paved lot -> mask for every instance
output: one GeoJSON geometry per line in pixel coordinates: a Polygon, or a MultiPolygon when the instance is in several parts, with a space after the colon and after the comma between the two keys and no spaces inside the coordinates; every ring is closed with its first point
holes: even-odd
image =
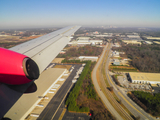
{"type": "Polygon", "coordinates": [[[57,92],[53,98],[52,99],[47,106],[40,115],[38,119],[39,120],[49,120],[53,119],[58,120],[59,117],[61,112],[61,109],[59,109],[61,103],[68,90],[71,86],[72,85],[72,81],[75,75],[76,75],[77,69],[79,69],[81,67],[80,63],[79,65],[75,65],[75,66],[72,72],[68,78],[66,80],[59,90],[57,92]],[[56,115],[57,114],[59,115],[56,115]]]}
{"type": "Polygon", "coordinates": [[[160,87],[153,87],[154,91],[154,93],[160,93],[160,87]]]}
{"type": "Polygon", "coordinates": [[[147,84],[140,84],[130,83],[130,81],[128,81],[126,76],[124,75],[120,75],[122,76],[117,76],[117,78],[121,85],[125,88],[135,90],[147,90],[147,91],[151,90],[151,86],[147,84]]]}
{"type": "MultiPolygon", "coordinates": [[[[16,120],[25,119],[26,116],[32,111],[35,106],[41,99],[40,100],[39,96],[44,96],[48,90],[57,79],[61,76],[64,71],[65,73],[65,69],[56,69],[53,68],[49,69],[45,71],[40,75],[39,79],[35,81],[35,84],[37,88],[35,92],[32,92],[27,94],[23,94],[22,96],[7,113],[5,116],[6,117],[13,119],[11,120],[16,120]]],[[[18,94],[19,92],[17,91],[16,93],[18,94]]],[[[15,95],[17,94],[13,94],[13,96],[15,95]]]]}
{"type": "Polygon", "coordinates": [[[73,113],[66,111],[66,112],[62,120],[91,120],[91,117],[89,115],[82,113],[73,113]]]}

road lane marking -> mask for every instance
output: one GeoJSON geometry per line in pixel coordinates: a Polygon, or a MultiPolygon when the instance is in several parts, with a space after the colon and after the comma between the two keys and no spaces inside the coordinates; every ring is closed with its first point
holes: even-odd
{"type": "Polygon", "coordinates": [[[62,120],[63,117],[66,111],[66,108],[64,108],[58,120],[62,120]]]}
{"type": "MultiPolygon", "coordinates": [[[[130,103],[129,102],[119,91],[118,93],[129,105],[142,115],[146,118],[148,117],[145,116],[138,110],[130,103]]],[[[113,87],[114,85],[111,79],[110,78],[109,74],[107,72],[107,75],[109,79],[109,80],[111,83],[113,87]]],[[[108,50],[108,52],[109,52],[109,51],[108,50]]],[[[108,53],[107,52],[107,54],[108,54],[108,53]]]]}
{"type": "Polygon", "coordinates": [[[138,110],[125,98],[119,91],[118,93],[129,105],[141,114],[146,118],[148,117],[145,116],[138,110]]]}
{"type": "Polygon", "coordinates": [[[55,116],[60,107],[62,103],[66,97],[68,93],[73,85],[73,82],[65,95],[57,109],[51,119],[52,120],[53,120],[53,119],[55,116]]]}
{"type": "MultiPolygon", "coordinates": [[[[55,99],[56,100],[57,100],[57,99],[65,87],[69,82],[68,80],[67,82],[62,89],[59,90],[61,90],[59,94],[55,99]]],[[[44,118],[48,112],[51,108],[51,106],[45,113],[42,118],[43,120],[44,118]]],[[[51,102],[54,103],[55,101],[51,102]]],[[[46,107],[47,107],[47,106],[46,105],[46,107]]]]}

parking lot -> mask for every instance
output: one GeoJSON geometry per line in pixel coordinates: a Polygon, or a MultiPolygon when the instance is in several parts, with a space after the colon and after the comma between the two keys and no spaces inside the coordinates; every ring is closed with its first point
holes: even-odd
{"type": "Polygon", "coordinates": [[[137,90],[148,91],[148,92],[152,91],[152,87],[148,84],[138,84],[132,83],[129,81],[128,80],[126,76],[127,75],[120,75],[122,76],[117,76],[117,78],[121,85],[122,86],[127,89],[132,91],[133,90],[137,90]]]}

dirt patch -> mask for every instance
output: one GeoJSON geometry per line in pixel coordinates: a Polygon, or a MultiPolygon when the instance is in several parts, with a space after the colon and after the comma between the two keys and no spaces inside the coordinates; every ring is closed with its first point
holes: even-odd
{"type": "Polygon", "coordinates": [[[55,65],[54,68],[63,68],[68,70],[73,66],[71,65],[55,65]]]}
{"type": "Polygon", "coordinates": [[[54,63],[62,63],[60,62],[66,58],[56,58],[51,62],[54,63]]]}

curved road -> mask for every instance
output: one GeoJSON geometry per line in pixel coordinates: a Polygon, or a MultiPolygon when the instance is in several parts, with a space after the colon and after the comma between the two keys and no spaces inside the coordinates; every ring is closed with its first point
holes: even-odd
{"type": "Polygon", "coordinates": [[[99,66],[105,54],[105,52],[108,46],[108,43],[105,47],[101,56],[94,68],[92,73],[92,77],[93,83],[97,92],[99,95],[101,99],[105,105],[114,117],[119,120],[123,120],[123,119],[113,107],[105,96],[104,94],[100,89],[100,87],[97,81],[97,78],[96,73],[99,66]]]}
{"type": "MultiPolygon", "coordinates": [[[[109,64],[109,58],[110,60],[109,56],[108,56],[105,67],[106,72],[106,76],[108,81],[111,86],[113,86],[114,90],[114,92],[116,95],[122,102],[125,106],[133,115],[137,117],[139,116],[141,120],[153,120],[155,119],[143,110],[129,98],[128,97],[127,95],[126,95],[118,89],[117,85],[115,84],[109,74],[108,68],[109,64]]],[[[110,50],[111,46],[107,46],[110,48],[108,50],[110,50]]],[[[107,51],[109,52],[111,51],[107,51]]]]}

